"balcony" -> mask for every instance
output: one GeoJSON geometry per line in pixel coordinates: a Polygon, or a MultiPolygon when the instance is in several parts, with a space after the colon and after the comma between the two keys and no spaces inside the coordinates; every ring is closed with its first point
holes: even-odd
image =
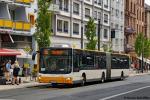
{"type": "Polygon", "coordinates": [[[8,29],[12,29],[13,27],[13,22],[10,20],[4,19],[0,19],[0,28],[8,29]]]}
{"type": "Polygon", "coordinates": [[[17,21],[19,22],[15,22],[13,23],[14,29],[14,30],[21,31],[30,31],[31,27],[30,23],[26,22],[17,21]]]}
{"type": "Polygon", "coordinates": [[[5,29],[12,29],[20,31],[30,31],[31,27],[30,23],[26,22],[12,22],[11,20],[1,19],[0,20],[0,28],[5,29]]]}
{"type": "Polygon", "coordinates": [[[15,0],[16,3],[21,3],[25,4],[29,4],[34,0],[15,0]]]}
{"type": "Polygon", "coordinates": [[[130,35],[135,34],[136,31],[134,31],[136,30],[131,27],[125,27],[125,34],[126,36],[130,35]]]}
{"type": "Polygon", "coordinates": [[[125,52],[127,53],[136,51],[135,50],[135,48],[131,45],[127,44],[126,46],[125,44],[125,52]]]}

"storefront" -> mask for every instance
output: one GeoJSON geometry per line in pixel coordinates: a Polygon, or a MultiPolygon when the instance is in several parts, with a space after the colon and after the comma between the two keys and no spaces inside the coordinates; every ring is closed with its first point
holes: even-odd
{"type": "Polygon", "coordinates": [[[16,50],[8,49],[1,48],[0,51],[0,84],[5,84],[5,81],[4,74],[5,65],[9,59],[10,60],[12,61],[12,65],[16,59],[16,56],[21,54],[17,51],[16,50]]]}
{"type": "Polygon", "coordinates": [[[11,49],[5,49],[1,48],[0,51],[0,62],[4,61],[5,62],[9,60],[13,61],[12,62],[12,63],[16,60],[16,56],[19,55],[21,55],[21,53],[15,50],[11,49]]]}
{"type": "MultiPolygon", "coordinates": [[[[30,53],[25,52],[25,50],[23,49],[17,49],[17,52],[18,50],[21,54],[22,55],[17,55],[16,58],[19,63],[21,69],[22,67],[22,70],[25,70],[26,69],[27,70],[27,74],[30,75],[31,72],[33,67],[34,62],[32,61],[32,57],[30,53]],[[24,69],[24,68],[25,68],[25,69],[24,69]]],[[[24,73],[23,71],[22,73],[24,73]]],[[[24,76],[24,75],[23,74],[23,76],[24,76]]]]}

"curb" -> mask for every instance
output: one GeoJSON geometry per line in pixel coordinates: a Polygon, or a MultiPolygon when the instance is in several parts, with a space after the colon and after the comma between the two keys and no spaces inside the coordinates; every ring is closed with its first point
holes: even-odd
{"type": "Polygon", "coordinates": [[[0,85],[0,91],[9,90],[14,89],[25,88],[37,86],[48,85],[45,83],[40,83],[36,82],[32,83],[31,82],[29,83],[22,83],[19,85],[0,85]]]}
{"type": "Polygon", "coordinates": [[[130,74],[128,75],[132,77],[133,76],[139,76],[146,75],[150,75],[150,73],[148,72],[146,73],[141,73],[135,74],[137,73],[130,74]]]}

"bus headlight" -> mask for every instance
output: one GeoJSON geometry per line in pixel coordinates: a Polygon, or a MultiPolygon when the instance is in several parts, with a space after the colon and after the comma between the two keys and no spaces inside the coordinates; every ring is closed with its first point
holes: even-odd
{"type": "Polygon", "coordinates": [[[72,79],[69,77],[65,79],[68,81],[70,81],[72,79]]]}
{"type": "Polygon", "coordinates": [[[38,77],[39,81],[41,79],[41,75],[39,75],[38,77]]]}

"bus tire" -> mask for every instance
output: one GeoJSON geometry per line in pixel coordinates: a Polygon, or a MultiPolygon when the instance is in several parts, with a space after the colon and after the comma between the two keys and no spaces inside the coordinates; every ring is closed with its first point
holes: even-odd
{"type": "Polygon", "coordinates": [[[85,86],[86,84],[86,77],[85,73],[83,74],[82,75],[82,79],[81,86],[85,86]]]}
{"type": "Polygon", "coordinates": [[[105,81],[105,73],[103,71],[101,78],[101,82],[104,83],[105,81]]]}
{"type": "Polygon", "coordinates": [[[123,80],[124,80],[124,72],[122,70],[120,79],[123,80]]]}

